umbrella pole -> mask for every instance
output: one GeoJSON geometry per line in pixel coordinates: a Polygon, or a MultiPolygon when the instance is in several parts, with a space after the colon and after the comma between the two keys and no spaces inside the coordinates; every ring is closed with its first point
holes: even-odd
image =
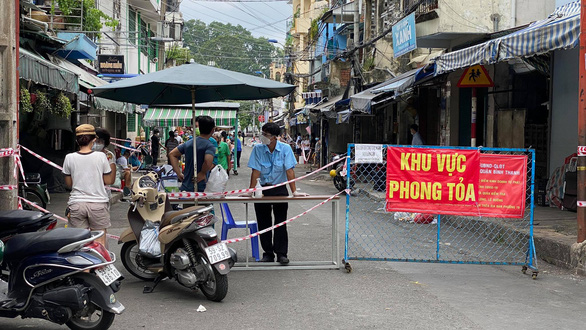
{"type": "MultiPolygon", "coordinates": [[[[196,135],[195,131],[196,125],[196,121],[195,98],[195,87],[191,87],[192,105],[192,122],[193,144],[193,165],[194,163],[193,178],[192,178],[194,185],[194,192],[198,192],[197,185],[198,187],[197,180],[197,158],[196,135]]],[[[197,205],[197,197],[193,197],[196,203],[197,205]]]]}

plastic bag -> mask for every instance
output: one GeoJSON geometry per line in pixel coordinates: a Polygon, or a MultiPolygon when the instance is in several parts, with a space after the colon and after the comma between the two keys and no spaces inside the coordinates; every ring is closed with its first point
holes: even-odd
{"type": "Polygon", "coordinates": [[[208,178],[204,192],[208,193],[219,192],[224,192],[226,187],[227,183],[229,177],[226,171],[222,166],[218,164],[211,170],[208,178]]]}
{"type": "Polygon", "coordinates": [[[414,223],[423,224],[431,224],[433,223],[435,218],[433,214],[425,214],[417,213],[413,220],[414,223]]]}
{"type": "Polygon", "coordinates": [[[139,246],[139,250],[140,254],[153,258],[157,258],[161,256],[160,244],[158,240],[159,228],[159,224],[157,221],[156,223],[149,220],[147,220],[143,226],[140,236],[139,246]]]}

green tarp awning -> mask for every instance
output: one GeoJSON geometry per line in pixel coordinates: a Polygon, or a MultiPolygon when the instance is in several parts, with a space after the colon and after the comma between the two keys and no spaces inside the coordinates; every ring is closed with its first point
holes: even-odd
{"type": "Polygon", "coordinates": [[[20,78],[33,81],[33,82],[60,90],[76,94],[79,92],[78,76],[74,73],[59,66],[55,65],[49,61],[23,48],[20,48],[19,65],[19,72],[20,78]]]}
{"type": "MultiPolygon", "coordinates": [[[[144,121],[145,126],[154,127],[188,126],[192,126],[192,110],[184,108],[150,108],[145,112],[144,121]]],[[[235,126],[236,122],[237,110],[200,109],[196,109],[196,116],[206,115],[214,118],[216,126],[235,126]]]]}

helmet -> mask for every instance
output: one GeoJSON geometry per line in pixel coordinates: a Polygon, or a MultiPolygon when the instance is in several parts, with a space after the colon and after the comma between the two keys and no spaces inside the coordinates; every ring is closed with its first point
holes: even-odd
{"type": "Polygon", "coordinates": [[[337,175],[337,171],[334,169],[332,169],[329,173],[329,174],[331,177],[335,177],[337,175]]]}

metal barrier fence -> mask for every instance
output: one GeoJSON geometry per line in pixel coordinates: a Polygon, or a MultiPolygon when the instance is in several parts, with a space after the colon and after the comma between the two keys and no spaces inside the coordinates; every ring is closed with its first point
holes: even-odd
{"type": "MultiPolygon", "coordinates": [[[[383,145],[383,162],[375,164],[355,164],[355,144],[349,144],[346,167],[350,169],[346,184],[352,191],[346,199],[345,263],[349,260],[369,260],[448,263],[516,265],[523,265],[523,273],[530,267],[534,278],[538,275],[533,237],[534,185],[535,155],[534,150],[524,149],[512,149],[449,147],[433,147],[433,149],[446,149],[479,150],[481,154],[526,155],[527,167],[525,198],[525,210],[522,218],[504,218],[449,215],[434,215],[433,223],[424,223],[430,221],[423,216],[423,221],[418,221],[412,213],[386,211],[386,198],[387,147],[400,147],[383,145]]],[[[417,208],[411,211],[417,213],[417,208]]]]}

